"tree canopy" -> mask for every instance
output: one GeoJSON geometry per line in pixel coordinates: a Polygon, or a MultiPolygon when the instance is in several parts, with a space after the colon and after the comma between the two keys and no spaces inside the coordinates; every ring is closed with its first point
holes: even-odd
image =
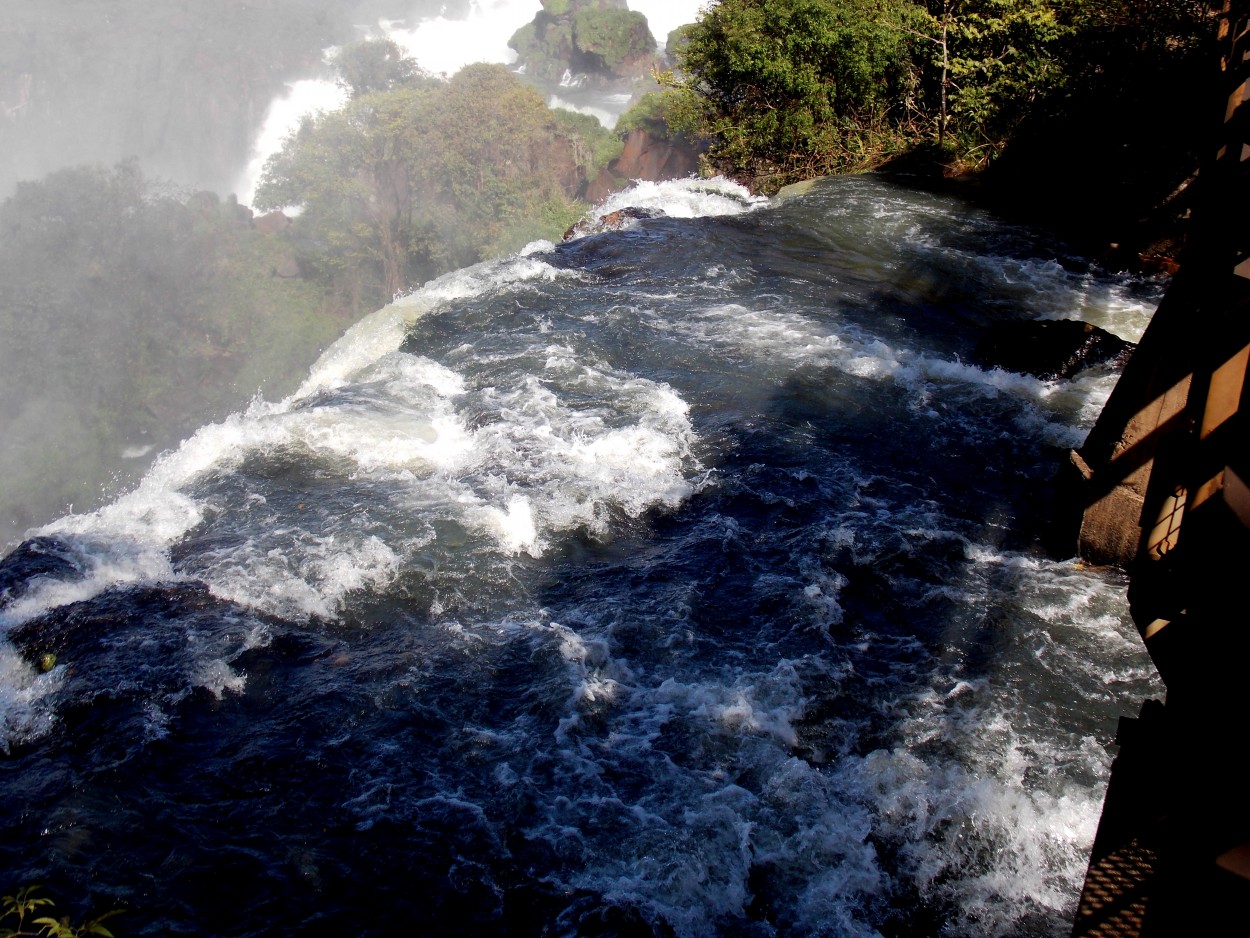
{"type": "Polygon", "coordinates": [[[306,120],[267,166],[255,199],[258,208],[302,206],[303,260],[335,283],[354,311],[370,310],[432,275],[519,247],[538,237],[555,237],[586,210],[576,199],[609,134],[591,123],[562,120],[547,108],[540,94],[499,65],[479,64],[464,68],[447,82],[424,78],[411,60],[393,60],[388,44],[367,44],[355,50],[349,62],[369,64],[372,78],[347,80],[354,94],[342,110],[306,120]]]}
{"type": "Polygon", "coordinates": [[[714,159],[735,174],[782,181],[857,166],[896,101],[906,97],[917,82],[912,53],[913,35],[895,24],[917,22],[916,9],[908,0],[720,0],[689,31],[677,54],[684,76],[678,86],[703,106],[703,131],[715,139],[714,159]]]}
{"type": "MultiPolygon", "coordinates": [[[[1170,97],[1179,85],[1192,97],[1195,58],[1211,28],[1211,3],[1200,0],[866,0],[716,0],[697,23],[685,30],[674,53],[679,67],[665,78],[671,100],[665,111],[679,117],[677,129],[711,140],[711,165],[768,192],[803,176],[867,168],[919,146],[935,146],[948,159],[979,167],[996,160],[1025,127],[1070,111],[1137,112],[1148,91],[1170,97]]],[[[1081,132],[1097,137],[1097,122],[1088,122],[1081,132]]],[[[1184,125],[1183,115],[1168,115],[1165,120],[1184,125]]]]}

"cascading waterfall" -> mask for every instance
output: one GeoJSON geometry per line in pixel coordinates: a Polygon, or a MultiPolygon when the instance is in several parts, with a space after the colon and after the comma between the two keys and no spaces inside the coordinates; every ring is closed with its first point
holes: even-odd
{"type": "MultiPolygon", "coordinates": [[[[537,0],[473,0],[464,17],[432,16],[410,24],[402,20],[384,20],[361,30],[364,38],[389,38],[429,73],[449,77],[469,63],[488,62],[512,65],[517,55],[507,44],[516,30],[532,20],[541,7],[537,0]]],[[[346,91],[329,78],[308,77],[289,84],[286,94],[271,102],[252,147],[251,156],[235,187],[240,202],[250,206],[267,160],[279,150],[285,138],[295,131],[304,117],[341,108],[347,101],[346,91]]],[[[644,14],[661,50],[670,31],[697,19],[703,0],[633,0],[627,8],[644,14]]],[[[587,92],[570,101],[565,95],[548,95],[548,106],[592,115],[610,129],[628,106],[630,94],[587,92]]],[[[568,71],[559,86],[566,91],[576,91],[580,82],[568,71]]],[[[338,49],[328,49],[325,55],[331,62],[338,49]]]]}
{"type": "Polygon", "coordinates": [[[1121,577],[1048,558],[1038,547],[1059,455],[1082,438],[1116,379],[1107,369],[1054,383],[967,364],[979,330],[1004,318],[1080,317],[1136,339],[1158,297],[1158,284],[1107,274],[1039,234],[1001,223],[956,201],[860,176],[821,182],[799,196],[765,202],[722,180],[642,184],[597,211],[637,205],[666,215],[444,275],[357,324],[320,359],[299,391],[199,430],[114,504],[39,529],[0,564],[0,858],[11,879],[129,907],[126,935],[435,934],[1059,935],[1067,932],[1105,782],[1115,718],[1158,689],[1125,609],[1121,577]]]}

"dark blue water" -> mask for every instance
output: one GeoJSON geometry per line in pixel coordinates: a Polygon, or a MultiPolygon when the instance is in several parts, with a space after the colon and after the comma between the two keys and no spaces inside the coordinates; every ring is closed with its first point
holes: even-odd
{"type": "Polygon", "coordinates": [[[1091,424],[1116,375],[1097,371],[1057,384],[968,365],[978,334],[997,320],[1081,317],[1136,339],[1157,299],[1157,286],[1106,275],[1042,235],[1000,223],[959,203],[860,176],[761,205],[727,183],[642,186],[631,199],[675,214],[445,276],[358,325],[320,361],[299,393],[206,428],[157,463],[137,490],[94,514],[70,516],[35,533],[0,564],[0,887],[39,881],[66,906],[127,907],[118,935],[504,934],[509,935],[1065,935],[1105,786],[1114,720],[1156,689],[1125,609],[1122,580],[1041,551],[1055,467],[1091,424]]]}

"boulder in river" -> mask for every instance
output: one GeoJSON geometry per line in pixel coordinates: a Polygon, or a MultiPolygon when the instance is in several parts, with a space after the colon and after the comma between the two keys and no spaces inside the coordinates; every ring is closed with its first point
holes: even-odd
{"type": "Polygon", "coordinates": [[[1095,325],[1079,320],[1053,320],[1004,322],[993,325],[977,344],[974,355],[980,365],[1033,375],[1044,380],[1070,378],[1089,367],[1106,363],[1122,368],[1134,349],[1134,345],[1095,325]]]}
{"type": "Polygon", "coordinates": [[[562,240],[567,241],[603,232],[620,230],[628,226],[634,220],[661,217],[665,214],[661,211],[631,206],[627,206],[599,217],[580,221],[566,231],[562,240]]]}

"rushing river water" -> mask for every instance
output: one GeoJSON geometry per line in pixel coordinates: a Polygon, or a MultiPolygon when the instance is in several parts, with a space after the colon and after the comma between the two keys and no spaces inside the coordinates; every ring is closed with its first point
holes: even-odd
{"type": "Polygon", "coordinates": [[[128,907],[119,935],[1059,935],[1068,929],[1101,801],[1116,718],[1158,689],[1126,611],[1121,577],[1046,557],[1038,545],[1062,451],[1082,440],[1116,378],[1107,371],[1051,383],[967,364],[980,330],[1000,319],[1082,317],[1135,340],[1157,300],[1158,285],[1104,274],[1053,242],[945,199],[864,177],[828,181],[790,198],[765,203],[722,181],[643,185],[616,201],[664,208],[669,215],[456,272],[362,321],[322,357],[299,392],[200,430],[115,504],[41,528],[0,564],[0,889],[38,881],[65,906],[128,907]]]}

